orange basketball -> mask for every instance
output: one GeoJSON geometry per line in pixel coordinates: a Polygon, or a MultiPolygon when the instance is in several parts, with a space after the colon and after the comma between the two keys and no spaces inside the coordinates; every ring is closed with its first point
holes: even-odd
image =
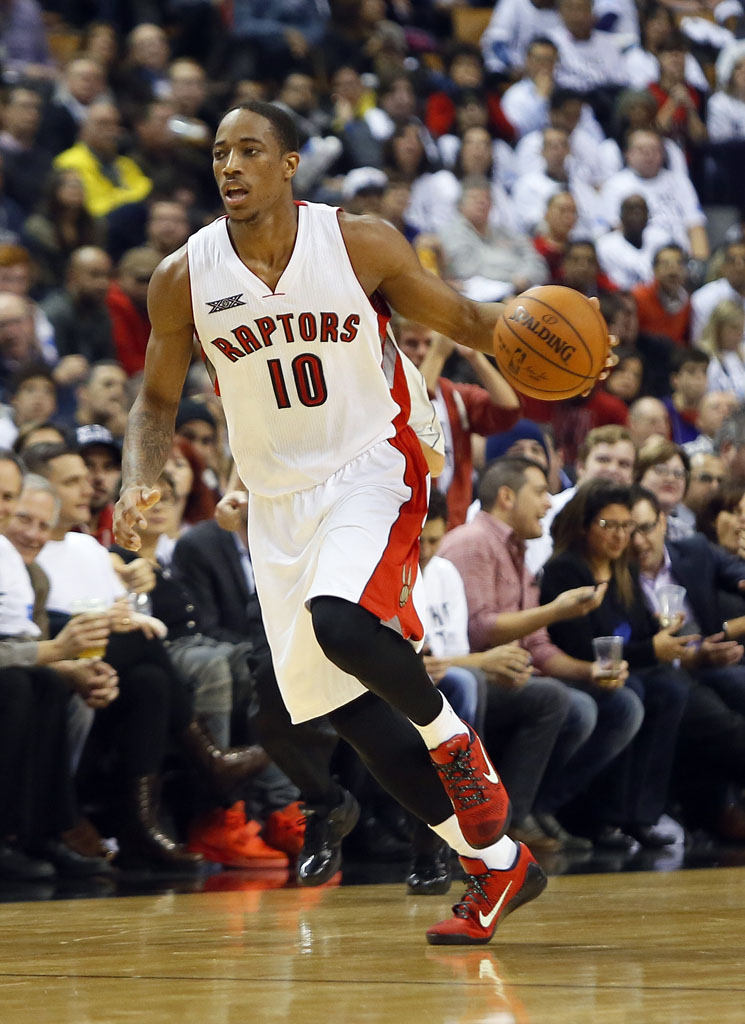
{"type": "Polygon", "coordinates": [[[494,336],[495,356],[500,370],[506,379],[517,391],[532,397],[552,401],[574,397],[590,389],[604,368],[609,349],[608,329],[603,317],[584,295],[569,287],[549,285],[531,288],[506,304],[495,327],[494,336]]]}

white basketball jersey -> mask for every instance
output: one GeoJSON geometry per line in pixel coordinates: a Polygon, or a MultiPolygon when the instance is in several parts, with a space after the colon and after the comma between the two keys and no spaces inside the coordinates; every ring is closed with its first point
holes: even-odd
{"type": "Polygon", "coordinates": [[[384,302],[369,299],[354,273],[341,232],[336,207],[298,202],[298,231],[291,258],[273,292],[239,258],[230,237],[225,216],[190,236],[187,247],[194,325],[224,406],[231,448],[242,480],[253,494],[271,497],[316,486],[377,443],[394,436],[406,423],[410,413],[409,387],[398,348],[386,335],[388,312],[384,302]]]}

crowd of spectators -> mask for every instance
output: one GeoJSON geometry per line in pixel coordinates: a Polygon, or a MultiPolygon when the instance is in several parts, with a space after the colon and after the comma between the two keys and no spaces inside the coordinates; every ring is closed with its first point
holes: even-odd
{"type": "MultiPolygon", "coordinates": [[[[745,843],[745,674],[739,637],[745,634],[745,221],[745,11],[739,1],[507,0],[472,5],[444,0],[174,0],[123,5],[3,0],[0,24],[0,702],[0,878],[110,871],[110,854],[192,870],[204,858],[224,864],[281,867],[302,851],[306,827],[323,848],[322,824],[351,790],[379,816],[364,815],[368,853],[409,850],[410,829],[319,722],[292,728],[278,696],[253,583],[242,503],[233,491],[223,412],[195,347],[172,450],[138,558],[113,547],[112,519],[126,419],[143,369],[149,334],[147,283],[159,262],[220,213],[209,149],[222,110],[249,100],[275,101],[294,118],[302,147],[295,196],[387,219],[414,245],[422,264],[471,298],[498,301],[536,284],[559,283],[595,297],[619,343],[617,368],[590,395],[557,404],[523,397],[520,417],[500,408],[493,361],[417,324],[393,318],[399,345],[423,374],[446,434],[446,466],[436,483],[422,547],[429,671],[464,717],[479,724],[513,798],[516,836],[548,849],[665,844],[656,821],[671,809],[685,825],[745,843]],[[591,640],[609,632],[624,636],[623,666],[610,681],[600,675],[591,640]],[[660,623],[657,583],[692,587],[682,622],[660,623]],[[161,813],[158,790],[175,765],[179,792],[161,813]],[[221,506],[229,531],[212,521],[221,506]]],[[[415,832],[412,889],[435,892],[448,866],[442,849],[415,832]]]]}

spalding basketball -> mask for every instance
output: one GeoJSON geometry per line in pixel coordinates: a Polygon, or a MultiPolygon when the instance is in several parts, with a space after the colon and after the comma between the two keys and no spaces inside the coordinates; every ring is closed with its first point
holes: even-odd
{"type": "Polygon", "coordinates": [[[494,333],[495,356],[500,370],[506,379],[517,391],[532,397],[552,401],[570,398],[581,394],[591,388],[604,368],[609,349],[608,329],[603,317],[584,295],[569,287],[548,285],[531,288],[506,304],[496,325],[494,333]]]}

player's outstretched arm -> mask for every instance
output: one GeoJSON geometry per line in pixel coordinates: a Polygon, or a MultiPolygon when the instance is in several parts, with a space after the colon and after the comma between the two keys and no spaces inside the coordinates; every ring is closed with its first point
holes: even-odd
{"type": "Polygon", "coordinates": [[[138,530],[145,524],[142,513],[159,499],[159,493],[153,487],[161,472],[171,449],[176,413],[192,352],[194,327],[192,321],[186,249],[182,248],[162,262],[153,274],[148,291],[148,310],[152,328],[147,350],[143,384],[128,418],[123,453],[121,494],[115,509],[114,532],[118,544],[136,551],[140,545],[138,530]]]}

